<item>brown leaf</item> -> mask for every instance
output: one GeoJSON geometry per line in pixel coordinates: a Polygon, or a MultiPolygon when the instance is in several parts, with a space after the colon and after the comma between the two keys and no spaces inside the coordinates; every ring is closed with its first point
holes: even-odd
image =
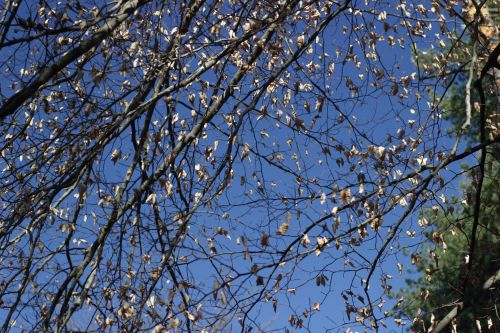
{"type": "Polygon", "coordinates": [[[111,157],[111,159],[114,165],[117,161],[121,158],[122,154],[121,150],[120,149],[116,149],[112,152],[111,157]]]}
{"type": "Polygon", "coordinates": [[[227,302],[227,298],[225,293],[222,289],[220,292],[221,302],[222,304],[226,304],[227,302]]]}
{"type": "Polygon", "coordinates": [[[284,235],[288,230],[288,223],[285,222],[281,224],[277,232],[275,233],[278,235],[284,235]]]}
{"type": "Polygon", "coordinates": [[[340,191],[340,198],[339,198],[341,203],[346,204],[349,202],[351,195],[351,193],[350,188],[347,188],[340,191]]]}
{"type": "Polygon", "coordinates": [[[213,289],[213,294],[214,300],[217,300],[219,285],[219,284],[218,280],[214,280],[213,289]]]}
{"type": "Polygon", "coordinates": [[[261,246],[262,246],[266,247],[270,245],[269,242],[269,234],[265,233],[261,236],[261,242],[260,240],[261,246]]]}
{"type": "Polygon", "coordinates": [[[264,280],[262,276],[257,276],[256,283],[257,286],[262,285],[264,285],[264,280]]]}
{"type": "Polygon", "coordinates": [[[397,84],[393,84],[391,88],[391,94],[393,95],[397,95],[399,91],[398,85],[397,84]]]}
{"type": "Polygon", "coordinates": [[[302,238],[301,239],[301,244],[302,246],[307,248],[311,242],[307,234],[304,234],[302,238]]]}
{"type": "Polygon", "coordinates": [[[294,121],[295,127],[300,130],[301,129],[305,130],[306,128],[304,122],[305,121],[298,118],[295,118],[294,121]]]}

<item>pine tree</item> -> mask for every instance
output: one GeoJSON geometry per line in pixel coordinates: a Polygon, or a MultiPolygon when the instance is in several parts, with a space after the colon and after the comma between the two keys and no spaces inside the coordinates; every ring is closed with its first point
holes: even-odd
{"type": "MultiPolygon", "coordinates": [[[[440,332],[495,332],[500,326],[500,318],[496,310],[500,301],[500,294],[497,288],[483,288],[487,282],[498,282],[499,261],[500,182],[499,153],[498,144],[487,152],[479,215],[475,240],[475,254],[473,258],[468,257],[474,220],[474,202],[479,186],[480,168],[463,166],[466,178],[462,185],[463,193],[462,198],[456,197],[444,213],[430,210],[424,212],[420,220],[432,226],[432,232],[427,232],[425,244],[419,252],[411,254],[411,260],[415,265],[418,279],[407,279],[407,287],[392,295],[401,300],[396,308],[400,316],[412,320],[411,332],[435,332],[440,321],[447,316],[453,316],[452,323],[440,332]],[[467,264],[471,259],[471,267],[467,268],[467,264]],[[467,270],[473,273],[468,276],[467,270]],[[465,287],[467,281],[470,285],[465,287]]],[[[442,75],[445,93],[440,105],[445,117],[451,124],[449,131],[455,133],[462,132],[467,141],[475,143],[481,142],[480,97],[474,93],[471,83],[478,79],[480,70],[498,43],[498,31],[500,16],[497,12],[498,1],[489,1],[481,9],[481,14],[475,16],[475,8],[471,2],[463,1],[463,19],[472,23],[477,20],[476,28],[463,43],[457,36],[456,43],[444,46],[448,52],[430,50],[418,52],[417,65],[428,69],[440,54],[448,54],[446,61],[455,63],[454,69],[445,73],[436,68],[436,75],[442,75]],[[469,120],[467,114],[467,102],[471,107],[469,120]],[[470,58],[468,69],[465,65],[470,58]],[[469,126],[464,125],[470,120],[469,126]]],[[[497,131],[500,81],[499,70],[495,69],[484,78],[485,94],[484,104],[486,133],[497,131]]]]}

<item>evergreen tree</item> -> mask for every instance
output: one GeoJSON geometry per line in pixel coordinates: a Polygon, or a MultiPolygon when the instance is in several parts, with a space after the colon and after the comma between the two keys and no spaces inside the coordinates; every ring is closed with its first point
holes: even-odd
{"type": "MultiPolygon", "coordinates": [[[[473,275],[469,281],[470,285],[463,294],[461,287],[465,273],[465,263],[470,243],[473,207],[470,203],[475,194],[473,170],[469,175],[468,182],[464,187],[464,199],[451,205],[457,211],[449,214],[426,212],[422,219],[433,226],[433,231],[427,234],[428,241],[419,255],[412,255],[412,260],[421,276],[415,280],[407,280],[408,287],[397,294],[398,298],[403,297],[405,301],[399,310],[401,316],[413,319],[412,332],[426,332],[450,311],[461,300],[466,300],[461,306],[463,310],[454,322],[459,332],[479,332],[476,321],[480,323],[484,332],[494,332],[494,326],[498,327],[499,320],[494,307],[500,302],[498,290],[483,290],[483,284],[490,276],[494,275],[500,266],[499,228],[498,223],[500,219],[500,169],[497,165],[491,167],[486,176],[483,186],[483,196],[480,221],[478,228],[476,240],[477,247],[472,266],[473,275]],[[462,211],[458,211],[465,202],[468,202],[462,211]]],[[[453,324],[447,331],[453,333],[453,324]]]]}
{"type": "MultiPolygon", "coordinates": [[[[432,231],[426,234],[427,239],[419,254],[413,253],[411,258],[419,275],[418,279],[408,279],[406,288],[396,293],[394,297],[404,301],[398,303],[397,311],[402,318],[407,318],[413,322],[409,329],[414,332],[432,332],[440,320],[449,314],[456,307],[459,312],[443,332],[494,332],[500,328],[500,318],[496,309],[500,301],[500,294],[497,289],[484,287],[486,281],[497,274],[500,267],[499,243],[500,199],[500,169],[498,162],[500,149],[497,144],[487,154],[481,198],[480,211],[475,240],[475,253],[473,258],[468,258],[474,221],[474,201],[478,190],[479,168],[463,166],[467,176],[463,186],[463,198],[454,198],[444,213],[431,210],[424,212],[421,219],[430,225],[432,231]],[[470,259],[472,276],[467,277],[467,263],[470,259]]],[[[440,54],[447,54],[446,61],[454,63],[454,69],[443,74],[436,66],[436,75],[443,75],[443,86],[446,91],[440,105],[445,118],[451,122],[450,133],[463,132],[466,140],[477,144],[480,140],[481,125],[479,108],[480,98],[467,83],[476,81],[489,53],[498,43],[498,37],[487,36],[493,31],[498,31],[500,17],[494,9],[498,1],[490,1],[490,8],[483,6],[475,36],[471,33],[467,41],[461,42],[458,36],[453,45],[447,45],[448,52],[429,50],[418,53],[417,65],[426,69],[431,67],[440,54]],[[469,127],[463,128],[466,121],[467,88],[471,94],[469,102],[472,107],[469,127]],[[464,65],[474,51],[478,59],[471,71],[464,65]]],[[[484,78],[485,94],[485,133],[497,132],[499,89],[498,70],[493,70],[484,78]]],[[[475,15],[469,11],[464,0],[464,18],[471,18],[475,15]]]]}

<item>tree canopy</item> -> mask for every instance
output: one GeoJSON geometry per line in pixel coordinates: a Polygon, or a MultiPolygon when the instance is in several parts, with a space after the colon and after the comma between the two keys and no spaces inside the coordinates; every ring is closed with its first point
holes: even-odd
{"type": "MultiPolygon", "coordinates": [[[[469,240],[466,263],[455,259],[465,292],[478,285],[472,274],[481,259],[476,256],[489,206],[484,197],[493,185],[487,180],[487,166],[498,161],[488,157],[499,140],[498,117],[490,100],[498,96],[499,55],[498,30],[484,12],[487,1],[280,0],[276,1],[223,0],[121,0],[113,2],[86,0],[48,1],[6,0],[0,7],[0,331],[57,332],[159,332],[381,331],[389,325],[402,325],[401,319],[392,317],[391,288],[405,271],[404,249],[412,251],[411,243],[424,241],[435,228],[424,221],[428,210],[449,220],[441,233],[446,234],[458,227],[449,208],[462,174],[459,163],[475,161],[471,193],[460,232],[469,240]],[[443,100],[459,71],[465,78],[463,123],[450,138],[443,100]],[[435,48],[431,61],[414,57],[421,49],[435,48]],[[466,61],[456,57],[454,50],[470,55],[466,61]]],[[[495,288],[499,278],[494,275],[489,288],[495,288]]],[[[449,325],[445,314],[439,325],[449,325]]]]}
{"type": "Polygon", "coordinates": [[[498,290],[493,288],[483,288],[489,277],[497,275],[499,252],[499,239],[498,222],[500,218],[500,177],[498,165],[486,172],[483,188],[482,210],[476,238],[477,250],[472,267],[473,272],[468,288],[461,289],[465,274],[464,263],[468,258],[473,211],[470,202],[475,193],[475,183],[477,175],[472,172],[464,186],[464,196],[455,198],[453,213],[446,214],[429,211],[423,214],[426,221],[435,228],[427,233],[428,241],[419,255],[413,255],[412,258],[420,275],[417,279],[408,279],[408,287],[395,295],[401,301],[397,309],[401,317],[413,321],[412,332],[426,332],[437,325],[439,319],[443,317],[459,304],[461,315],[456,317],[446,332],[462,331],[467,332],[494,332],[499,326],[500,321],[496,314],[495,308],[498,303],[498,290]],[[466,203],[465,210],[460,202],[466,203]]]}
{"type": "MultiPolygon", "coordinates": [[[[396,309],[401,317],[408,318],[412,321],[411,330],[417,332],[427,332],[436,327],[439,319],[444,317],[457,306],[460,313],[445,330],[449,332],[463,331],[470,332],[494,331],[499,327],[500,321],[495,311],[499,295],[495,288],[483,288],[489,278],[496,275],[498,268],[498,248],[499,234],[497,221],[500,221],[500,196],[498,190],[500,186],[500,176],[498,166],[498,143],[491,150],[486,162],[481,204],[475,240],[477,247],[474,261],[471,266],[470,286],[464,286],[466,274],[464,262],[468,260],[468,251],[471,245],[471,229],[474,224],[474,198],[477,194],[478,169],[468,164],[463,165],[465,176],[462,186],[462,192],[452,198],[450,205],[445,212],[424,211],[423,217],[435,229],[431,232],[426,232],[427,241],[417,255],[413,254],[411,259],[419,275],[416,279],[407,279],[408,286],[393,295],[399,300],[396,309]]],[[[448,46],[457,68],[451,84],[441,103],[446,117],[452,124],[449,130],[450,134],[462,131],[466,116],[466,100],[464,96],[467,90],[468,72],[463,66],[475,43],[475,39],[471,38],[461,46],[456,48],[448,46]]],[[[490,84],[485,97],[486,110],[490,117],[496,117],[498,98],[496,83],[497,78],[495,74],[487,78],[490,84]]],[[[488,38],[494,37],[487,29],[490,25],[498,27],[500,17],[496,11],[489,9],[494,3],[486,3],[482,10],[484,17],[479,30],[489,34],[488,38]]],[[[480,116],[478,112],[473,112],[470,119],[472,130],[467,129],[465,135],[469,142],[477,144],[480,136],[480,116]]],[[[425,67],[429,65],[436,52],[432,49],[416,53],[425,67]]],[[[479,96],[470,96],[470,103],[479,104],[479,96]]],[[[488,47],[487,42],[482,47],[488,47]]]]}

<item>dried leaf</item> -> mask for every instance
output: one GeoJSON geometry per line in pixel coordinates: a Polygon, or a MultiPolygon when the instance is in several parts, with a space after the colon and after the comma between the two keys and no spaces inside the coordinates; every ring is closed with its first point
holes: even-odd
{"type": "Polygon", "coordinates": [[[278,229],[279,230],[275,233],[278,235],[284,235],[288,230],[289,225],[287,224],[289,223],[285,222],[283,223],[282,223],[278,229]]]}
{"type": "Polygon", "coordinates": [[[341,190],[339,195],[339,199],[341,203],[345,204],[349,203],[349,201],[351,197],[351,193],[350,188],[345,189],[341,190]]]}
{"type": "Polygon", "coordinates": [[[270,245],[269,242],[269,236],[270,238],[269,234],[265,233],[261,236],[260,244],[261,242],[261,246],[262,246],[266,247],[270,245]]]}
{"type": "Polygon", "coordinates": [[[257,276],[256,280],[256,284],[257,286],[264,285],[264,278],[261,276],[257,276]]]}

